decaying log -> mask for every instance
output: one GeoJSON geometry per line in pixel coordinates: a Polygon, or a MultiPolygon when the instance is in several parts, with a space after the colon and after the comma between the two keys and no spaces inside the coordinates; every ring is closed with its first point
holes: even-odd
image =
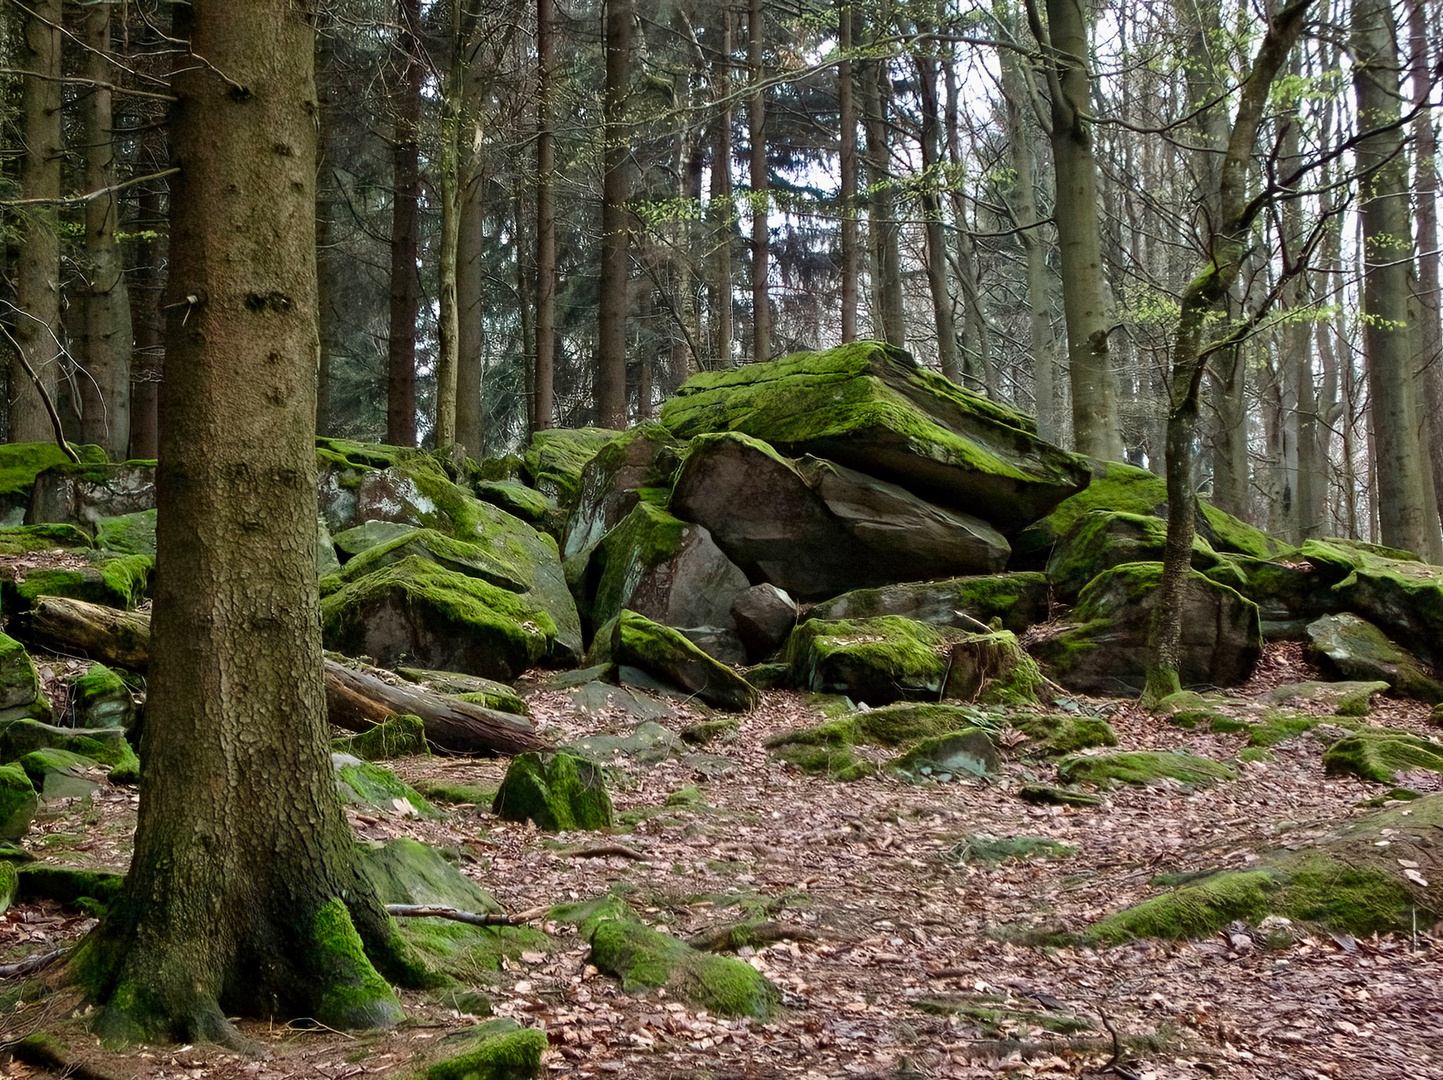
{"type": "MultiPolygon", "coordinates": [[[[365,731],[399,713],[420,716],[428,742],[440,751],[465,754],[504,755],[553,749],[524,718],[466,702],[413,685],[395,686],[363,670],[356,670],[326,659],[325,674],[328,717],[333,724],[354,731],[365,731]]],[[[66,654],[80,654],[101,662],[143,672],[149,663],[150,616],[67,598],[41,597],[31,613],[16,621],[16,634],[32,645],[66,654]]]]}

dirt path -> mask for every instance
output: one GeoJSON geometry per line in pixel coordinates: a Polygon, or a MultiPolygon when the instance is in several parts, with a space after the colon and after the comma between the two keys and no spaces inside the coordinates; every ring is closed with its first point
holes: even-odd
{"type": "MultiPolygon", "coordinates": [[[[1162,787],[1117,790],[1096,809],[1039,808],[1015,797],[1022,783],[1052,779],[1047,765],[1009,762],[1002,779],[916,787],[888,778],[841,784],[800,774],[766,754],[766,737],[818,721],[803,696],[777,692],[741,721],[733,739],[657,765],[622,764],[612,796],[621,821],[613,837],[543,835],[474,809],[460,809],[440,823],[358,816],[357,833],[377,839],[406,834],[461,851],[466,870],[514,911],[621,890],[642,917],[682,937],[759,914],[799,928],[794,937],[742,954],[783,989],[785,1010],[770,1024],[718,1020],[655,994],[628,996],[586,964],[587,947],[568,927],[554,926],[555,951],[526,955],[491,986],[496,1012],[549,1031],[549,1075],[635,1078],[1079,1076],[1118,1062],[1117,1077],[1443,1078],[1443,950],[1430,925],[1413,937],[1367,940],[1304,934],[1286,948],[1271,949],[1243,934],[1190,943],[1149,942],[1100,951],[1024,945],[1044,928],[1074,929],[1151,893],[1154,875],[1247,865],[1256,851],[1354,814],[1379,788],[1323,775],[1319,741],[1303,736],[1274,750],[1270,760],[1239,764],[1240,779],[1198,792],[1162,787]],[[977,836],[1053,838],[1077,849],[1070,857],[984,864],[959,858],[977,836]],[[640,856],[577,857],[574,850],[602,842],[621,844],[640,856]]],[[[114,1058],[76,1043],[75,1055],[136,1078],[407,1076],[417,1055],[467,1020],[411,997],[412,1026],[376,1039],[250,1027],[276,1049],[268,1059],[245,1061],[199,1047],[114,1058]]],[[[48,818],[25,843],[43,858],[82,848],[85,860],[120,867],[134,795],[113,789],[92,804],[73,804],[48,818]]],[[[1182,732],[1125,704],[1092,703],[1108,712],[1125,749],[1180,748],[1234,762],[1243,737],[1182,732]]],[[[87,922],[29,906],[0,916],[0,956],[83,933],[87,922]]],[[[565,738],[630,727],[621,715],[580,711],[566,692],[545,691],[531,698],[537,723],[565,738]]],[[[503,763],[425,759],[395,763],[408,780],[495,786],[503,763]]],[[[1390,702],[1372,719],[1425,732],[1426,709],[1390,702]]],[[[1287,650],[1276,653],[1254,689],[1303,673],[1287,650]]],[[[1,1019],[11,1033],[35,1024],[35,1008],[1,1019]]]]}

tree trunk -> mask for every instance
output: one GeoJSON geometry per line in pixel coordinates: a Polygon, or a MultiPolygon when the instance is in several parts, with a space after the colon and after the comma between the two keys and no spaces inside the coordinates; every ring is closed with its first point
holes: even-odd
{"type": "MultiPolygon", "coordinates": [[[[51,202],[28,206],[21,220],[15,283],[15,301],[19,311],[13,323],[21,352],[10,368],[9,440],[13,442],[54,441],[56,435],[41,393],[30,376],[33,371],[45,393],[54,399],[61,348],[59,343],[60,263],[57,204],[51,202]]],[[[22,66],[34,75],[22,79],[22,120],[26,150],[20,169],[21,196],[26,199],[58,200],[60,194],[62,151],[61,80],[61,0],[33,0],[23,20],[22,66]]]]}
{"type": "Polygon", "coordinates": [[[85,213],[85,250],[88,287],[85,297],[85,370],[79,377],[81,404],[81,440],[102,446],[115,461],[124,458],[129,440],[130,416],[131,315],[121,253],[117,240],[119,194],[111,190],[115,184],[111,78],[111,4],[98,2],[85,10],[80,35],[85,48],[85,77],[95,81],[83,102],[81,135],[85,151],[84,187],[87,194],[108,192],[87,201],[85,213]]]}
{"type": "Polygon", "coordinates": [[[403,72],[398,92],[393,149],[392,231],[390,245],[390,322],[387,375],[387,443],[399,446],[416,446],[416,332],[420,297],[417,264],[418,205],[420,190],[419,147],[423,69],[417,37],[420,20],[420,0],[399,0],[400,29],[396,45],[402,56],[403,72]]]}
{"type": "Polygon", "coordinates": [[[248,4],[197,3],[190,13],[192,49],[208,63],[183,66],[175,77],[174,153],[181,171],[174,184],[168,348],[159,470],[155,654],[142,750],[146,764],[132,860],[122,893],[71,967],[101,1008],[94,1025],[107,1041],[203,1040],[239,1044],[227,1015],[310,1017],[332,1027],[388,1027],[401,1017],[398,1001],[366,954],[398,974],[406,969],[394,927],[354,862],[353,843],[337,797],[328,754],[315,570],[314,380],[316,359],[314,190],[316,136],[312,30],[305,10],[288,0],[255,0],[248,4]]]}
{"type": "Polygon", "coordinates": [[[748,20],[748,64],[752,90],[749,97],[748,118],[750,161],[751,276],[753,327],[753,359],[759,361],[770,359],[772,351],[769,276],[770,203],[768,194],[769,180],[766,150],[766,98],[764,86],[764,5],[762,0],[750,0],[748,20]]]}
{"type": "Polygon", "coordinates": [[[134,347],[132,369],[132,407],[128,457],[152,460],[157,457],[159,445],[158,404],[164,361],[164,319],[160,310],[165,241],[161,238],[168,232],[168,220],[161,208],[160,189],[153,185],[143,190],[139,199],[135,266],[132,272],[132,287],[129,291],[133,300],[134,347]]]}
{"type": "Polygon", "coordinates": [[[626,328],[630,282],[629,248],[630,230],[628,202],[630,197],[629,157],[630,145],[624,118],[632,59],[635,0],[606,0],[604,19],[606,85],[604,101],[604,162],[601,223],[602,237],[600,293],[598,313],[598,351],[593,390],[596,425],[617,429],[627,426],[626,352],[626,328]]]}
{"type": "Polygon", "coordinates": [[[856,8],[852,0],[840,0],[838,10],[840,61],[837,68],[837,94],[839,114],[840,222],[841,292],[841,343],[849,343],[857,339],[858,288],[860,264],[857,211],[858,171],[856,128],[855,86],[851,56],[854,48],[854,29],[857,18],[856,8]]]}
{"type": "Polygon", "coordinates": [[[919,53],[913,58],[918,77],[919,107],[921,115],[920,138],[921,161],[923,168],[921,203],[925,229],[927,278],[933,305],[938,359],[942,375],[950,381],[961,384],[962,368],[959,360],[953,301],[949,287],[947,268],[947,248],[940,190],[943,181],[939,149],[938,98],[936,90],[937,64],[932,56],[919,53]]]}
{"type": "Polygon", "coordinates": [[[1088,64],[1088,23],[1081,0],[1046,0],[1047,26],[1043,30],[1029,1],[1029,13],[1048,62],[1047,72],[1051,99],[1051,140],[1056,181],[1055,212],[1067,339],[1075,448],[1078,452],[1106,460],[1120,460],[1123,452],[1120,421],[1109,346],[1108,306],[1101,252],[1101,212],[1091,135],[1091,80],[1088,64]]]}
{"type": "Polygon", "coordinates": [[[449,55],[441,93],[439,185],[440,189],[441,219],[438,264],[438,343],[436,373],[433,443],[439,451],[450,453],[456,446],[460,338],[458,284],[458,265],[463,189],[460,140],[464,98],[465,41],[462,32],[462,0],[449,0],[449,55]]]}
{"type": "Polygon", "coordinates": [[[535,344],[532,406],[533,430],[549,429],[553,425],[556,331],[556,291],[557,269],[555,193],[556,172],[553,103],[555,56],[555,23],[554,0],[537,0],[537,59],[536,114],[537,131],[535,344]]]}
{"type": "MultiPolygon", "coordinates": [[[[896,195],[891,174],[891,147],[886,119],[886,107],[890,94],[883,91],[883,64],[874,58],[861,63],[864,104],[864,125],[869,215],[869,237],[872,249],[872,336],[899,347],[906,345],[900,257],[900,226],[896,218],[896,195]]],[[[874,37],[881,32],[874,27],[874,37]]]]}
{"type": "Polygon", "coordinates": [[[709,214],[713,229],[712,241],[714,250],[710,289],[712,339],[717,365],[726,368],[734,365],[734,345],[733,250],[737,219],[732,180],[732,158],[731,55],[734,45],[734,16],[730,4],[725,4],[721,13],[721,50],[713,63],[715,98],[721,102],[715,122],[711,167],[711,182],[709,214]]]}
{"type": "Polygon", "coordinates": [[[1378,509],[1382,543],[1412,551],[1433,562],[1443,561],[1443,539],[1436,514],[1428,515],[1432,484],[1428,456],[1422,377],[1413,367],[1417,313],[1412,308],[1409,275],[1412,257],[1408,164],[1400,126],[1400,54],[1391,5],[1384,0],[1357,0],[1353,9],[1352,36],[1355,61],[1353,80],[1361,129],[1374,132],[1360,140],[1357,150],[1363,196],[1360,205],[1364,274],[1362,291],[1363,337],[1378,467],[1378,509]]]}
{"type": "Polygon", "coordinates": [[[459,220],[459,236],[457,254],[457,295],[459,331],[456,405],[456,444],[461,453],[480,459],[483,455],[484,337],[483,333],[484,277],[482,225],[485,213],[485,178],[472,167],[466,177],[459,220]]]}

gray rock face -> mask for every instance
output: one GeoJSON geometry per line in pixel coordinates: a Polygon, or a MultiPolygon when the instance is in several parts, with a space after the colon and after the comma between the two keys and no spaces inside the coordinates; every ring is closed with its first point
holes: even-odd
{"type": "Polygon", "coordinates": [[[595,546],[605,534],[622,521],[640,501],[639,489],[665,484],[678,463],[678,444],[661,425],[648,424],[629,431],[603,446],[581,470],[576,500],[567,522],[562,549],[563,560],[571,558],[595,546]]]}
{"type": "Polygon", "coordinates": [[[976,630],[976,622],[987,624],[1000,617],[1004,629],[1019,633],[1048,619],[1049,586],[1043,573],[1027,571],[996,575],[966,576],[926,582],[910,582],[848,592],[808,608],[808,617],[830,620],[867,618],[884,615],[898,615],[931,625],[976,630]]]}
{"type": "Polygon", "coordinates": [[[26,524],[47,523],[69,523],[93,530],[101,519],[152,510],[156,507],[155,464],[150,462],[126,462],[112,465],[60,465],[38,474],[25,520],[26,524]]]}
{"type": "MultiPolygon", "coordinates": [[[[1139,693],[1145,686],[1151,624],[1163,564],[1140,562],[1126,564],[1101,573],[1083,590],[1068,627],[1050,637],[1033,643],[1030,648],[1056,682],[1076,692],[1107,694],[1139,693]]],[[[1185,596],[1180,678],[1185,686],[1230,686],[1247,681],[1261,653],[1261,628],[1258,607],[1235,591],[1192,571],[1185,596]]]]}
{"type": "Polygon", "coordinates": [[[785,591],[770,583],[763,583],[747,590],[738,597],[732,606],[731,612],[738,635],[749,657],[758,658],[774,653],[783,644],[798,620],[798,605],[785,591]]]}
{"type": "Polygon", "coordinates": [[[753,579],[770,582],[801,599],[824,599],[855,588],[1002,569],[1011,550],[1004,536],[984,521],[925,502],[901,487],[813,457],[791,462],[757,440],[737,434],[697,438],[677,478],[670,508],[680,517],[707,526],[719,547],[753,579]]]}
{"type": "Polygon", "coordinates": [[[1388,639],[1382,630],[1354,614],[1343,613],[1322,617],[1307,626],[1310,653],[1327,667],[1346,679],[1385,682],[1399,695],[1435,704],[1443,701],[1443,684],[1430,669],[1407,651],[1388,639]]]}

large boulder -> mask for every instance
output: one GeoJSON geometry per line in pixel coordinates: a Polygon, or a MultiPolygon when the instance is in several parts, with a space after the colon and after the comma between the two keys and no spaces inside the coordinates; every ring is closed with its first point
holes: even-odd
{"type": "Polygon", "coordinates": [[[623,611],[617,618],[599,630],[587,659],[590,664],[614,665],[623,681],[628,681],[628,669],[697,697],[705,703],[721,709],[746,712],[758,703],[758,692],[736,672],[714,659],[676,630],[659,624],[632,611],[623,611]]]}
{"type": "MultiPolygon", "coordinates": [[[[51,467],[67,464],[71,461],[55,442],[13,443],[0,445],[0,526],[19,526],[25,520],[37,476],[51,467]]],[[[106,453],[98,446],[71,446],[85,464],[101,464],[107,461],[106,453]]]]}
{"type": "Polygon", "coordinates": [[[680,520],[656,506],[640,502],[601,542],[594,553],[592,572],[598,585],[589,611],[593,626],[605,624],[626,608],[670,627],[732,627],[732,603],[751,586],[747,576],[721,551],[706,528],[680,520]]]}
{"type": "Polygon", "coordinates": [[[1387,557],[1365,549],[1349,550],[1341,545],[1316,543],[1304,550],[1321,563],[1326,554],[1351,553],[1353,558],[1352,570],[1332,588],[1341,609],[1355,613],[1375,625],[1393,640],[1404,642],[1424,660],[1436,668],[1443,668],[1443,568],[1410,559],[1387,557]]]}
{"type": "Polygon", "coordinates": [[[670,506],[679,517],[707,526],[720,548],[752,578],[772,582],[800,599],[821,599],[855,588],[1002,569],[1011,550],[1005,538],[983,520],[923,501],[905,488],[815,457],[789,460],[758,439],[737,433],[697,437],[676,479],[670,506]]]}
{"type": "Polygon", "coordinates": [[[1085,461],[1037,438],[1031,419],[954,384],[919,366],[907,352],[880,343],[859,342],[822,352],[799,353],[775,361],[698,375],[687,381],[663,407],[660,420],[680,439],[713,432],[737,432],[765,441],[787,456],[814,455],[892,482],[932,502],[981,517],[1005,532],[1024,526],[1087,485],[1089,473],[1085,461]]]}
{"type": "Polygon", "coordinates": [[[997,575],[967,576],[927,582],[903,583],[848,592],[808,608],[808,617],[829,620],[868,618],[883,615],[896,615],[937,626],[976,629],[976,624],[1001,619],[1003,628],[1019,633],[1048,619],[1049,589],[1046,577],[1041,572],[1016,572],[997,575]]]}
{"type": "Polygon", "coordinates": [[[799,611],[797,604],[785,591],[770,583],[763,583],[747,590],[737,597],[732,606],[731,615],[741,642],[750,657],[757,658],[768,655],[781,646],[797,623],[799,611]]]}
{"type": "MultiPolygon", "coordinates": [[[[1085,585],[1103,571],[1128,562],[1163,561],[1167,528],[1165,521],[1157,517],[1115,511],[1095,510],[1083,515],[1055,544],[1047,562],[1046,574],[1057,599],[1064,603],[1073,603],[1085,585]]],[[[1191,564],[1194,569],[1206,572],[1216,580],[1222,560],[1203,537],[1195,536],[1191,564]]]]}
{"type": "Polygon", "coordinates": [[[1352,613],[1345,612],[1319,618],[1307,626],[1310,654],[1326,668],[1345,679],[1386,682],[1397,695],[1436,704],[1443,701],[1443,684],[1434,672],[1407,651],[1391,640],[1376,626],[1352,613]]]}
{"type": "MultiPolygon", "coordinates": [[[[1066,626],[1031,644],[1032,651],[1048,670],[1049,675],[1066,688],[1083,693],[1115,694],[1140,692],[1146,683],[1151,627],[1162,571],[1162,563],[1140,562],[1117,566],[1097,576],[1082,592],[1066,626]]],[[[1231,686],[1248,679],[1261,653],[1261,628],[1258,607],[1234,590],[1192,570],[1185,593],[1179,677],[1184,685],[1231,686]]]]}
{"type": "Polygon", "coordinates": [[[939,700],[945,689],[949,670],[948,647],[961,635],[897,616],[835,621],[811,619],[797,627],[788,638],[783,658],[790,667],[794,683],[803,689],[840,694],[871,705],[885,705],[905,699],[939,700]]]}
{"type": "Polygon", "coordinates": [[[67,523],[93,530],[101,519],[152,510],[156,507],[155,461],[129,461],[115,464],[85,462],[78,464],[68,462],[51,466],[36,476],[25,523],[67,523]]]}
{"type": "Polygon", "coordinates": [[[566,525],[562,547],[562,559],[570,559],[594,547],[602,537],[624,519],[647,494],[662,495],[679,462],[680,444],[659,424],[649,423],[630,430],[604,444],[581,469],[576,496],[566,525]]]}
{"type": "Polygon", "coordinates": [[[567,429],[542,429],[533,434],[523,457],[523,471],[526,478],[534,487],[568,510],[579,492],[583,468],[605,445],[621,433],[614,430],[595,428],[567,429]]]}

